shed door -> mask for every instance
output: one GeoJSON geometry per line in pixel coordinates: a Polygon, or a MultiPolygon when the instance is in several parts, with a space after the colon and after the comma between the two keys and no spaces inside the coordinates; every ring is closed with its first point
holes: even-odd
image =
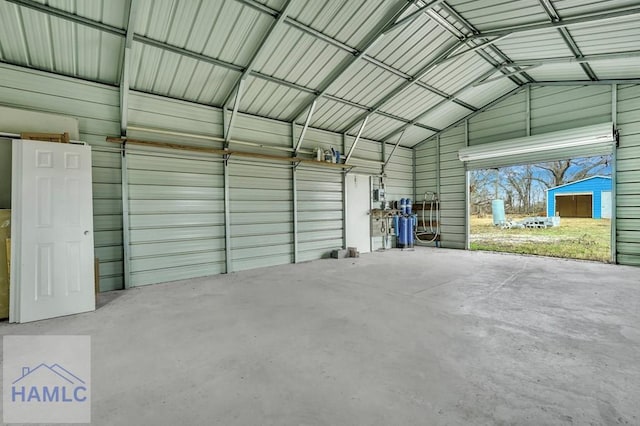
{"type": "Polygon", "coordinates": [[[26,322],[95,310],[94,281],[94,258],[92,202],[91,147],[47,142],[13,140],[13,167],[12,222],[18,225],[12,243],[11,297],[13,310],[10,314],[12,322],[26,322]]]}
{"type": "Polygon", "coordinates": [[[584,195],[556,195],[556,210],[560,217],[591,218],[592,216],[592,194],[584,195]]]}

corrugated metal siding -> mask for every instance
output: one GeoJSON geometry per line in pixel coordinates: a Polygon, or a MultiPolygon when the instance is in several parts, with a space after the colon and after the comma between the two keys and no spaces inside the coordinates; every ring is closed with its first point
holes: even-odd
{"type": "MultiPolygon", "coordinates": [[[[393,67],[410,75],[417,73],[419,69],[437,57],[444,49],[455,41],[454,37],[425,14],[414,19],[410,24],[406,24],[399,29],[384,36],[370,51],[371,56],[393,67]],[[415,41],[407,44],[407,39],[415,37],[415,41]]],[[[409,10],[416,11],[416,7],[412,6],[409,10]]]]}
{"type": "Polygon", "coordinates": [[[500,78],[497,80],[480,84],[476,86],[472,86],[465,90],[457,96],[458,99],[474,106],[480,107],[485,105],[497,98],[504,95],[517,87],[511,80],[502,77],[502,73],[495,73],[489,77],[489,79],[500,78]]]}
{"type": "Polygon", "coordinates": [[[618,87],[618,127],[621,135],[619,147],[617,151],[616,201],[617,249],[617,262],[624,264],[640,266],[640,85],[618,87]]]}
{"type": "Polygon", "coordinates": [[[318,87],[331,73],[334,69],[351,56],[348,52],[331,45],[299,30],[299,29],[285,25],[278,28],[264,47],[264,51],[270,54],[261,54],[255,65],[255,70],[267,75],[279,78],[308,87],[318,87]]]}
{"type": "Polygon", "coordinates": [[[78,119],[79,123],[80,138],[93,146],[93,176],[94,242],[96,256],[100,258],[100,289],[104,291],[122,288],[122,234],[120,184],[120,154],[113,152],[99,152],[107,146],[113,148],[112,144],[105,143],[104,136],[119,134],[119,95],[116,89],[100,85],[11,66],[0,64],[0,104],[9,106],[72,116],[78,119]]]}
{"type": "MultiPolygon", "coordinates": [[[[318,128],[321,128],[333,131],[340,131],[352,120],[357,116],[363,113],[364,110],[359,108],[353,107],[343,103],[339,103],[322,97],[318,102],[316,108],[312,117],[311,126],[318,128]]],[[[304,114],[308,113],[306,110],[304,114]]]]}
{"type": "MultiPolygon", "coordinates": [[[[399,146],[395,151],[385,170],[386,178],[385,177],[386,200],[398,200],[401,198],[413,198],[413,153],[411,149],[399,146]]],[[[386,148],[387,158],[390,155],[393,145],[387,143],[386,148]]]]}
{"type": "MultiPolygon", "coordinates": [[[[382,149],[382,145],[377,142],[364,139],[361,138],[358,143],[355,149],[349,164],[356,166],[355,173],[360,174],[367,174],[378,175],[381,173],[382,149]]],[[[350,149],[355,138],[347,135],[345,143],[345,152],[349,152],[350,149]]]]}
{"type": "MultiPolygon", "coordinates": [[[[297,185],[298,235],[298,262],[318,259],[327,256],[330,250],[343,247],[343,174],[336,170],[326,170],[302,164],[298,168],[296,174],[297,185]]],[[[314,129],[308,129],[302,146],[302,150],[317,147],[325,149],[333,148],[343,152],[343,139],[342,135],[314,129]]],[[[294,133],[296,143],[301,129],[299,125],[294,133]]]]}
{"type": "Polygon", "coordinates": [[[302,167],[297,170],[298,224],[298,261],[305,261],[317,259],[327,256],[331,250],[343,247],[343,211],[342,174],[334,171],[325,172],[302,167]]]}
{"type": "Polygon", "coordinates": [[[539,87],[531,89],[531,135],[563,130],[611,121],[611,87],[607,85],[600,86],[569,87],[539,87]]]}
{"type": "Polygon", "coordinates": [[[446,132],[440,136],[440,195],[441,223],[441,247],[464,249],[466,245],[466,231],[465,227],[466,221],[465,215],[466,209],[466,172],[463,163],[458,160],[458,150],[465,146],[464,126],[459,126],[446,132]]]}
{"type": "Polygon", "coordinates": [[[144,153],[128,153],[130,242],[131,262],[131,286],[144,285],[221,273],[225,270],[224,221],[224,185],[220,158],[201,154],[196,158],[170,158],[154,155],[161,152],[169,156],[176,155],[175,151],[155,149],[144,153]]]}
{"type": "Polygon", "coordinates": [[[177,98],[181,98],[195,102],[218,105],[222,103],[226,97],[232,90],[235,82],[239,78],[240,73],[229,69],[203,62],[151,46],[134,43],[132,50],[132,60],[130,84],[132,89],[177,98]]]}
{"type": "Polygon", "coordinates": [[[309,103],[313,96],[312,94],[287,87],[265,80],[251,77],[247,81],[247,88],[241,99],[240,110],[252,114],[286,120],[291,120],[294,111],[298,110],[303,104],[309,103]]]}
{"type": "Polygon", "coordinates": [[[437,155],[436,140],[433,139],[417,148],[416,149],[416,183],[415,194],[417,200],[422,200],[426,192],[437,193],[437,155]]]}
{"type": "Polygon", "coordinates": [[[519,92],[484,112],[473,117],[469,121],[469,145],[475,145],[526,136],[526,92],[519,92]]]}
{"type": "Polygon", "coordinates": [[[257,164],[230,161],[229,166],[230,187],[231,241],[233,271],[291,263],[293,259],[293,215],[291,167],[265,163],[257,164]]]}
{"type": "MultiPolygon", "coordinates": [[[[129,98],[128,123],[133,127],[139,127],[213,136],[221,137],[223,130],[223,120],[221,110],[191,103],[138,92],[130,91],[129,98]]],[[[166,142],[182,143],[199,146],[220,148],[222,143],[173,135],[165,135],[158,133],[133,130],[128,130],[128,136],[133,138],[166,142]]]]}
{"type": "MultiPolygon", "coordinates": [[[[2,56],[4,60],[13,63],[52,71],[63,74],[112,84],[118,81],[123,39],[118,36],[56,18],[28,8],[24,8],[5,2],[0,2],[0,35],[2,56]]],[[[95,19],[111,21],[121,21],[123,13],[111,12],[116,8],[103,7],[101,2],[82,2],[78,7],[78,11],[95,19]]]]}
{"type": "Polygon", "coordinates": [[[246,65],[272,22],[272,18],[236,1],[207,1],[139,0],[137,6],[136,21],[134,25],[135,33],[192,51],[239,65],[246,65]]]}
{"type": "Polygon", "coordinates": [[[298,12],[294,11],[291,15],[295,19],[308,25],[346,44],[359,47],[369,33],[376,30],[389,14],[401,6],[401,2],[381,0],[353,0],[349,1],[339,0],[328,0],[320,2],[316,0],[305,0],[296,5],[298,12]]]}

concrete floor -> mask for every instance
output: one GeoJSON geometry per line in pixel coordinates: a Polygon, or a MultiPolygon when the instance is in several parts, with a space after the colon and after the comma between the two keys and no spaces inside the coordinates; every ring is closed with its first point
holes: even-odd
{"type": "Polygon", "coordinates": [[[576,424],[583,425],[640,424],[640,269],[594,263],[499,254],[418,248],[415,252],[394,251],[365,255],[358,259],[327,260],[243,272],[102,294],[102,307],[92,313],[21,325],[0,324],[0,334],[88,334],[92,336],[93,421],[97,425],[123,424],[150,425],[411,425],[576,424]]]}

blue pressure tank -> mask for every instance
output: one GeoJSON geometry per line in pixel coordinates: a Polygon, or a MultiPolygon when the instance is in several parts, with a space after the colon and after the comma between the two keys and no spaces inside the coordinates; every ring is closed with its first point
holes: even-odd
{"type": "Polygon", "coordinates": [[[407,230],[409,227],[408,218],[402,215],[399,219],[398,245],[399,248],[403,248],[407,246],[407,230]]]}
{"type": "Polygon", "coordinates": [[[405,209],[405,214],[410,215],[412,214],[412,203],[410,198],[407,198],[405,201],[406,204],[405,209]]]}
{"type": "Polygon", "coordinates": [[[400,201],[400,214],[404,215],[406,211],[406,200],[405,198],[401,198],[400,201]]]}
{"type": "Polygon", "coordinates": [[[397,239],[400,234],[399,231],[399,217],[400,216],[397,215],[393,216],[393,226],[395,231],[396,237],[397,239]]]}
{"type": "Polygon", "coordinates": [[[407,226],[405,230],[406,247],[413,247],[413,218],[412,216],[408,216],[406,217],[407,221],[407,226]]]}

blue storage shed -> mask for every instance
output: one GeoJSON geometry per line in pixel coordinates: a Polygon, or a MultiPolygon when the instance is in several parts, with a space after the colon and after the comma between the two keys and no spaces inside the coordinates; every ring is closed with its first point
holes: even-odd
{"type": "Polygon", "coordinates": [[[595,176],[552,188],[547,189],[547,216],[573,217],[590,218],[598,219],[603,218],[611,218],[612,205],[611,190],[612,186],[611,177],[603,176],[595,176]]]}

